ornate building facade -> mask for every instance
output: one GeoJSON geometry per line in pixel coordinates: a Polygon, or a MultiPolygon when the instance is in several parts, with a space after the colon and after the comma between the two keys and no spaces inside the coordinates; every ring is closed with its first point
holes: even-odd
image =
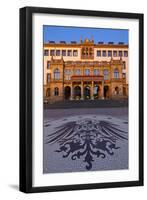
{"type": "Polygon", "coordinates": [[[102,42],[96,43],[92,40],[85,39],[83,42],[81,39],[80,43],[73,41],[70,43],[66,43],[65,41],[61,41],[58,43],[53,42],[55,41],[50,41],[44,44],[44,100],[54,102],[54,101],[69,100],[80,100],[89,99],[93,100],[104,99],[120,99],[128,97],[128,45],[121,43],[115,44],[112,42],[105,44],[102,42]]]}

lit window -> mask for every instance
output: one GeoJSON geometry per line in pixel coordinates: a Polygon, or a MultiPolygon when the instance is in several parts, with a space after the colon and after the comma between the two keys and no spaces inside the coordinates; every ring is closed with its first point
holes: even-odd
{"type": "Polygon", "coordinates": [[[102,53],[103,57],[106,57],[106,51],[103,51],[102,53]]]}
{"type": "Polygon", "coordinates": [[[50,61],[47,61],[47,69],[50,69],[50,61]]]}
{"type": "Polygon", "coordinates": [[[56,87],[54,89],[54,96],[59,96],[59,89],[60,88],[56,87]]]}
{"type": "Polygon", "coordinates": [[[117,79],[119,78],[119,73],[118,69],[115,69],[114,72],[114,78],[117,79]]]}
{"type": "Polygon", "coordinates": [[[60,50],[56,50],[56,56],[60,56],[60,50]]]}
{"type": "Polygon", "coordinates": [[[67,51],[67,56],[72,56],[72,51],[70,50],[67,51]]]}
{"type": "Polygon", "coordinates": [[[55,50],[50,50],[50,56],[55,56],[55,50]]]}
{"type": "Polygon", "coordinates": [[[82,55],[85,56],[86,52],[85,48],[82,48],[82,55]]]}
{"type": "Polygon", "coordinates": [[[119,51],[119,57],[122,57],[122,51],[119,51]]]}
{"type": "Polygon", "coordinates": [[[80,75],[81,74],[81,70],[80,69],[76,69],[75,71],[75,75],[80,75]]]}
{"type": "Polygon", "coordinates": [[[113,51],[113,56],[116,57],[117,57],[117,51],[113,51]]]}
{"type": "Polygon", "coordinates": [[[87,56],[89,51],[87,47],[86,49],[86,54],[87,56]]]}
{"type": "Polygon", "coordinates": [[[44,52],[44,56],[48,56],[49,54],[49,50],[46,50],[45,48],[44,52]]]}
{"type": "Polygon", "coordinates": [[[85,75],[90,75],[90,69],[85,69],[85,75]]]}
{"type": "Polygon", "coordinates": [[[78,56],[78,51],[77,50],[73,50],[73,56],[78,56]]]}
{"type": "Polygon", "coordinates": [[[128,51],[124,51],[124,57],[128,57],[128,51]]]}
{"type": "Polygon", "coordinates": [[[104,71],[104,80],[108,80],[109,78],[109,72],[106,68],[104,71]]]}
{"type": "Polygon", "coordinates": [[[93,71],[94,75],[99,75],[100,73],[98,69],[94,69],[94,73],[93,71]]]}
{"type": "Polygon", "coordinates": [[[112,57],[112,51],[108,51],[108,57],[112,57]]]}
{"type": "Polygon", "coordinates": [[[55,69],[54,72],[54,79],[57,79],[55,80],[60,79],[60,73],[59,69],[55,69]]]}
{"type": "Polygon", "coordinates": [[[66,56],[66,50],[62,50],[62,56],[66,56]]]}
{"type": "Polygon", "coordinates": [[[50,83],[51,78],[51,74],[49,72],[47,75],[47,83],[50,83]]]}
{"type": "Polygon", "coordinates": [[[93,54],[93,50],[94,49],[90,48],[89,51],[90,56],[94,55],[93,54]]]}
{"type": "Polygon", "coordinates": [[[101,57],[101,51],[98,50],[97,52],[97,56],[100,57],[101,57]]]}

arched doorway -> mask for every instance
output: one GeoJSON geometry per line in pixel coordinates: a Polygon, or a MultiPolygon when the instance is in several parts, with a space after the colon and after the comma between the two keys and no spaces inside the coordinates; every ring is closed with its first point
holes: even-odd
{"type": "Polygon", "coordinates": [[[90,99],[90,87],[89,86],[85,86],[84,89],[84,99],[90,99]]]}
{"type": "Polygon", "coordinates": [[[94,99],[98,99],[99,98],[100,86],[96,85],[95,85],[93,89],[94,99]]]}
{"type": "Polygon", "coordinates": [[[109,86],[104,86],[104,98],[109,98],[109,86]]]}
{"type": "Polygon", "coordinates": [[[80,86],[76,86],[74,89],[74,99],[75,99],[79,100],[81,97],[81,87],[80,86]]]}
{"type": "Polygon", "coordinates": [[[115,87],[115,95],[118,95],[119,93],[119,88],[117,87],[115,87]]]}
{"type": "Polygon", "coordinates": [[[66,86],[64,89],[64,94],[65,100],[69,100],[71,95],[71,90],[70,86],[66,86]]]}

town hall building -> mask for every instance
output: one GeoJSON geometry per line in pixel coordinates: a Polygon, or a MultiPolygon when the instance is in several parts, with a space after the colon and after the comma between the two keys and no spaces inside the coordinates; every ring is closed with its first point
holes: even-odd
{"type": "Polygon", "coordinates": [[[86,40],[81,40],[78,44],[76,41],[72,41],[69,43],[62,41],[59,42],[51,41],[44,43],[44,80],[44,100],[50,102],[60,101],[67,100],[83,100],[116,99],[121,99],[128,98],[128,45],[121,42],[117,43],[118,44],[112,42],[106,43],[101,42],[95,43],[94,40],[84,39],[86,40]]]}

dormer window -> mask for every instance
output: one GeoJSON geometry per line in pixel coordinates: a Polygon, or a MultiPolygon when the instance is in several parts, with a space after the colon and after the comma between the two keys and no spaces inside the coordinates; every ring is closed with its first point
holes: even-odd
{"type": "Polygon", "coordinates": [[[78,51],[77,50],[73,50],[73,56],[78,56],[78,51]]]}
{"type": "Polygon", "coordinates": [[[66,50],[62,50],[62,56],[66,56],[66,50]]]}

